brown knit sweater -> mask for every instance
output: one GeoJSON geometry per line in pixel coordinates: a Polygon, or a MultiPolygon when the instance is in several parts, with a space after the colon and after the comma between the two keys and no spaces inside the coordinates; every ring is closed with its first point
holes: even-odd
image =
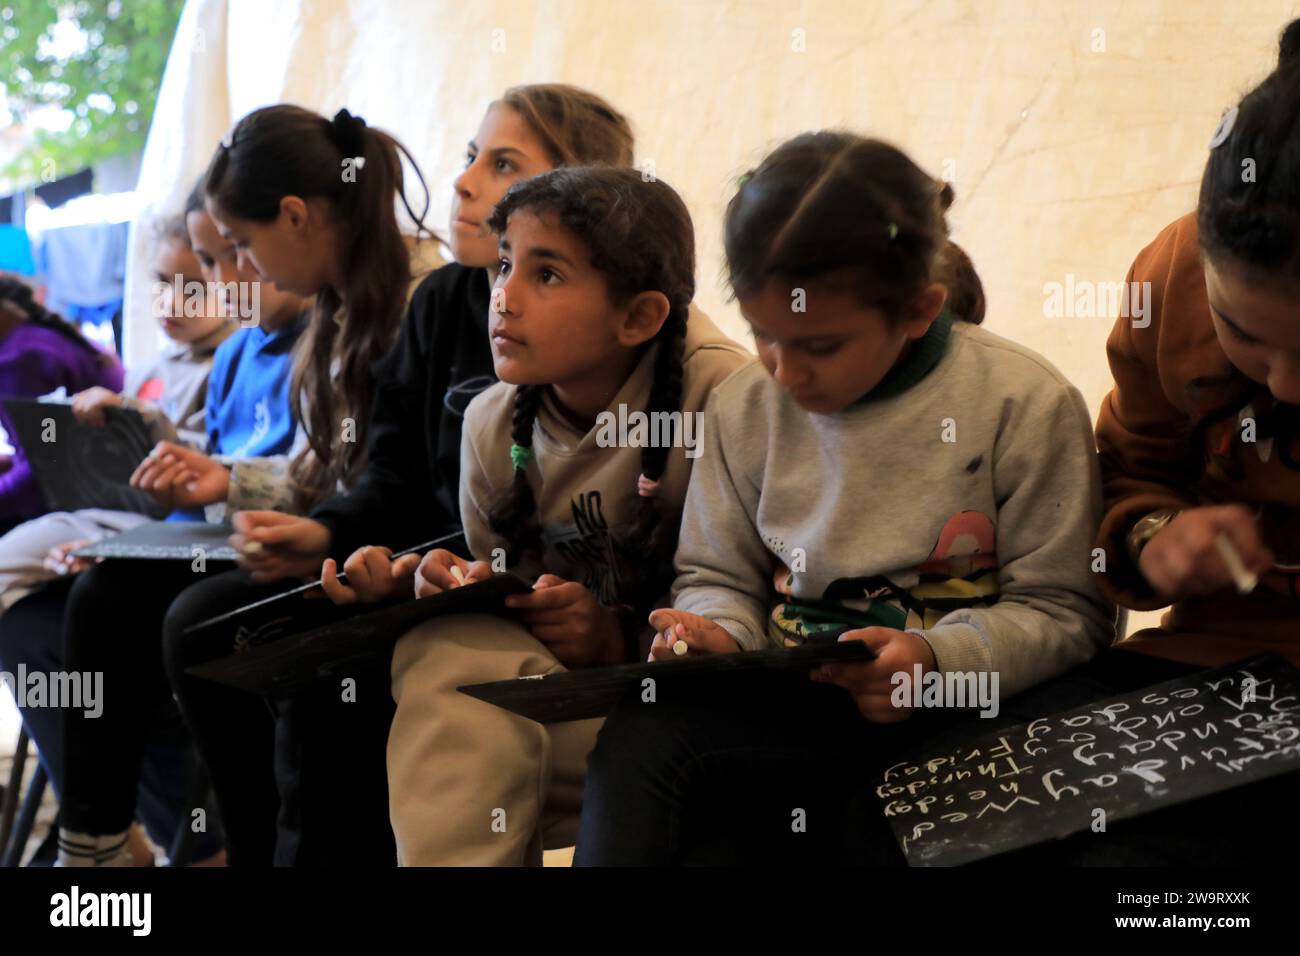
{"type": "Polygon", "coordinates": [[[1255,653],[1274,650],[1300,666],[1300,463],[1296,435],[1283,428],[1270,437],[1267,414],[1273,403],[1266,390],[1236,373],[1219,345],[1212,322],[1198,246],[1194,213],[1167,226],[1136,258],[1127,280],[1150,283],[1149,326],[1121,316],[1106,346],[1115,385],[1102,404],[1097,429],[1106,507],[1098,544],[1105,549],[1107,568],[1102,587],[1117,603],[1136,610],[1153,610],[1167,603],[1154,593],[1127,555],[1124,540],[1138,518],[1158,508],[1240,503],[1257,510],[1260,531],[1279,562],[1250,596],[1242,597],[1230,588],[1216,594],[1177,602],[1164,617],[1160,628],[1141,631],[1119,646],[1165,658],[1206,666],[1231,662],[1255,653]],[[1249,417],[1260,423],[1256,442],[1244,441],[1243,421],[1249,417]]]}

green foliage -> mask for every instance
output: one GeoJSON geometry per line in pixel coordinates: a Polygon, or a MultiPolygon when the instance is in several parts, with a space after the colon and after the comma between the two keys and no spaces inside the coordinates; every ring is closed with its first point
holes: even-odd
{"type": "Polygon", "coordinates": [[[36,109],[53,104],[73,112],[72,125],[64,132],[38,131],[33,146],[0,172],[21,184],[66,175],[109,156],[141,149],[151,122],[161,78],[184,0],[0,0],[0,82],[17,123],[36,109]],[[69,20],[87,34],[85,47],[59,59],[48,49],[58,21],[69,20]]]}

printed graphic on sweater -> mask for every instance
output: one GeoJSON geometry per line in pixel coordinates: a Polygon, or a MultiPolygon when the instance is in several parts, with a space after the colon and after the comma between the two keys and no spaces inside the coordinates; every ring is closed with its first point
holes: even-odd
{"type": "Polygon", "coordinates": [[[271,422],[269,399],[263,397],[256,403],[254,411],[254,422],[252,430],[247,439],[236,449],[227,453],[230,457],[237,458],[250,456],[252,450],[258,448],[264,441],[270,430],[271,422]]]}
{"type": "Polygon", "coordinates": [[[621,578],[611,530],[604,514],[602,494],[599,490],[592,490],[575,495],[570,502],[572,523],[550,524],[543,529],[543,538],[548,548],[554,549],[564,563],[575,570],[566,575],[571,580],[576,580],[588,588],[602,605],[611,606],[620,603],[621,578]]]}
{"type": "Polygon", "coordinates": [[[788,645],[800,643],[812,632],[848,625],[857,628],[877,626],[901,630],[930,628],[954,609],[994,604],[1000,592],[997,576],[996,531],[993,520],[979,511],[958,512],[946,521],[927,560],[914,568],[892,574],[837,579],[827,586],[819,600],[802,599],[793,594],[794,576],[784,565],[777,568],[775,584],[777,593],[789,599],[775,605],[770,619],[788,645]]]}

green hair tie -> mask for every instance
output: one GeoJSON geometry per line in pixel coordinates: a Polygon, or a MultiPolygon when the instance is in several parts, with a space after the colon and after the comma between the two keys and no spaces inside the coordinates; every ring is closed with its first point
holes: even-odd
{"type": "Polygon", "coordinates": [[[522,446],[516,443],[512,443],[510,453],[512,464],[515,470],[521,470],[526,469],[527,465],[535,458],[535,451],[530,447],[522,446]]]}

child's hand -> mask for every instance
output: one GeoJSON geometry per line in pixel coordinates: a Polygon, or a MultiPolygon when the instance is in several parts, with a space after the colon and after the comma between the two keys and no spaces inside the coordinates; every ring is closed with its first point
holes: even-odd
{"type": "Polygon", "coordinates": [[[150,484],[146,489],[174,508],[194,508],[225,501],[229,492],[230,470],[204,453],[174,442],[164,441],[158,444],[135,473],[150,484]]]}
{"type": "Polygon", "coordinates": [[[809,675],[815,681],[832,683],[845,688],[852,694],[864,718],[876,722],[898,722],[912,715],[910,708],[896,708],[890,700],[895,685],[890,680],[895,673],[903,672],[912,677],[916,663],[922,665],[922,674],[936,670],[935,654],[927,641],[918,635],[886,627],[871,627],[844,632],[838,640],[860,640],[872,647],[877,655],[876,660],[822,665],[809,675]]]}
{"type": "Polygon", "coordinates": [[[347,577],[347,583],[339,582],[334,559],[326,559],[322,565],[321,582],[323,591],[337,605],[380,602],[402,594],[410,595],[416,569],[421,561],[419,554],[408,554],[393,561],[390,548],[364,545],[346,559],[343,570],[347,577]]]}
{"type": "Polygon", "coordinates": [[[730,633],[711,620],[689,612],[666,608],[653,611],[649,617],[649,623],[657,632],[651,646],[648,661],[676,659],[677,655],[673,648],[679,639],[687,645],[687,654],[725,653],[738,652],[740,647],[730,633]]]}
{"type": "Polygon", "coordinates": [[[105,421],[104,409],[108,407],[122,406],[123,400],[120,395],[104,387],[95,386],[73,395],[72,410],[75,417],[81,424],[99,427],[103,426],[105,421]]]}
{"type": "Polygon", "coordinates": [[[1240,556],[1246,569],[1256,575],[1271,570],[1275,557],[1263,543],[1252,513],[1246,506],[1232,504],[1194,508],[1181,512],[1147,542],[1139,556],[1139,570],[1156,592],[1172,601],[1192,596],[1210,594],[1234,583],[1233,577],[1215,542],[1219,534],[1225,534],[1240,556]]]}
{"type": "Polygon", "coordinates": [[[567,581],[555,575],[545,573],[539,577],[531,594],[510,595],[505,600],[506,607],[521,610],[520,618],[537,640],[545,645],[561,663],[570,668],[622,663],[623,645],[621,624],[615,612],[599,604],[589,589],[577,582],[567,581]]]}
{"type": "Polygon", "coordinates": [[[445,549],[435,549],[424,556],[417,569],[415,580],[415,597],[420,598],[477,581],[487,580],[493,574],[490,564],[482,561],[469,562],[445,549]]]}
{"type": "Polygon", "coordinates": [[[267,582],[292,577],[316,577],[320,572],[322,563],[329,553],[331,534],[325,526],[307,517],[290,515],[274,511],[245,511],[234,514],[232,522],[236,532],[229,537],[229,544],[239,552],[238,565],[252,572],[254,581],[267,582]]]}
{"type": "Polygon", "coordinates": [[[76,574],[92,566],[103,559],[93,558],[80,558],[72,556],[72,552],[93,543],[96,539],[81,539],[56,546],[50,549],[43,562],[45,569],[61,576],[76,574]]]}
{"type": "Polygon", "coordinates": [[[129,482],[130,486],[147,493],[161,504],[170,509],[176,508],[176,495],[181,484],[190,480],[192,475],[187,466],[176,457],[168,454],[163,446],[168,443],[159,443],[137,467],[130,477],[129,482]]]}

